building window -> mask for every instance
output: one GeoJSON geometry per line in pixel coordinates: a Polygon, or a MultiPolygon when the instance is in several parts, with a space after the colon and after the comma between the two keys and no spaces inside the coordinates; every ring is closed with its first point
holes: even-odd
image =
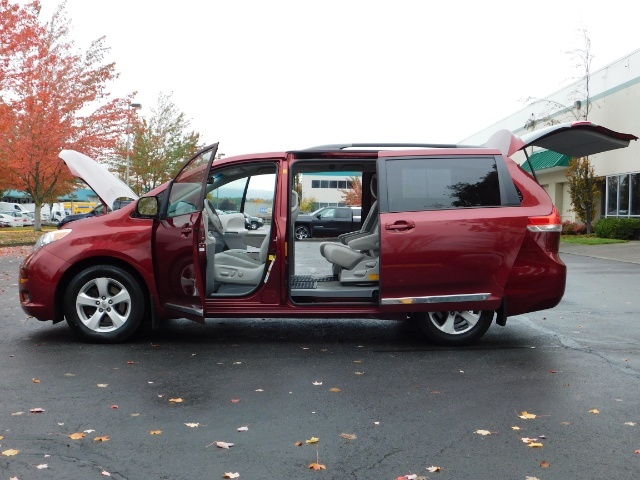
{"type": "Polygon", "coordinates": [[[314,188],[320,188],[320,181],[318,180],[312,180],[312,184],[311,187],[314,188]]]}
{"type": "Polygon", "coordinates": [[[608,176],[606,183],[606,216],[620,216],[624,217],[635,216],[640,216],[640,172],[636,173],[608,176]]]}

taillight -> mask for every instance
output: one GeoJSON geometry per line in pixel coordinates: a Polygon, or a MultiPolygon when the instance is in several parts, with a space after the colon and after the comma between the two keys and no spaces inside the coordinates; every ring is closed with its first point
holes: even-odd
{"type": "Polygon", "coordinates": [[[552,212],[549,216],[529,217],[527,229],[532,232],[562,232],[562,225],[561,218],[556,208],[554,206],[552,212]]]}

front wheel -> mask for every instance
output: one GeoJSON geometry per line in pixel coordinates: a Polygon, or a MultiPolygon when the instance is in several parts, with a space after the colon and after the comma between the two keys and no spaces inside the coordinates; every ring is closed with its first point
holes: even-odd
{"type": "Polygon", "coordinates": [[[136,333],[141,325],[145,314],[145,298],[142,290],[137,280],[126,271],[118,267],[105,265],[98,265],[87,269],[76,275],[71,281],[66,291],[64,299],[64,312],[68,325],[85,340],[102,343],[116,343],[124,341],[136,333]]]}
{"type": "Polygon", "coordinates": [[[309,228],[303,225],[299,225],[295,227],[295,239],[300,240],[311,237],[309,228]]]}
{"type": "Polygon", "coordinates": [[[256,222],[251,222],[250,226],[251,230],[257,230],[259,227],[258,223],[256,222]]]}
{"type": "Polygon", "coordinates": [[[480,339],[486,332],[492,323],[494,315],[494,311],[443,311],[441,312],[426,312],[414,314],[414,317],[423,333],[431,340],[435,343],[447,346],[459,346],[471,344],[480,339]]]}

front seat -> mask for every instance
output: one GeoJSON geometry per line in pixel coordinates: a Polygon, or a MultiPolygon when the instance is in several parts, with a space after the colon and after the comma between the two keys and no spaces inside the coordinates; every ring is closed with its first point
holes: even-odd
{"type": "MultiPolygon", "coordinates": [[[[363,236],[371,234],[378,223],[379,217],[379,212],[377,198],[377,175],[375,174],[371,177],[370,187],[370,191],[373,199],[376,199],[372,204],[367,216],[363,222],[360,230],[339,235],[338,238],[342,244],[348,245],[350,241],[363,236]]],[[[321,247],[321,254],[322,252],[322,245],[321,247]]]]}

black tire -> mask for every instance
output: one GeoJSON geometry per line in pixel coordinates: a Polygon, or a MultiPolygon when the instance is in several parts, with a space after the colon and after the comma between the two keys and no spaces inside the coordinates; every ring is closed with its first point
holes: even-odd
{"type": "Polygon", "coordinates": [[[251,222],[250,226],[251,230],[257,230],[259,227],[258,223],[256,222],[251,222]]]}
{"type": "Polygon", "coordinates": [[[472,344],[481,338],[486,332],[491,325],[494,315],[494,311],[444,311],[442,312],[423,312],[414,314],[414,318],[421,330],[429,340],[441,345],[450,346],[460,346],[472,344]]]}
{"type": "Polygon", "coordinates": [[[135,334],[139,329],[145,316],[146,306],[144,293],[137,280],[126,271],[118,267],[105,265],[97,265],[89,268],[79,273],[71,280],[64,297],[64,311],[66,320],[72,330],[85,340],[100,343],[116,343],[125,341],[135,334]]]}
{"type": "Polygon", "coordinates": [[[296,226],[294,231],[295,237],[297,240],[301,240],[307,238],[311,238],[311,234],[310,230],[307,226],[303,225],[300,225],[296,226]]]}

